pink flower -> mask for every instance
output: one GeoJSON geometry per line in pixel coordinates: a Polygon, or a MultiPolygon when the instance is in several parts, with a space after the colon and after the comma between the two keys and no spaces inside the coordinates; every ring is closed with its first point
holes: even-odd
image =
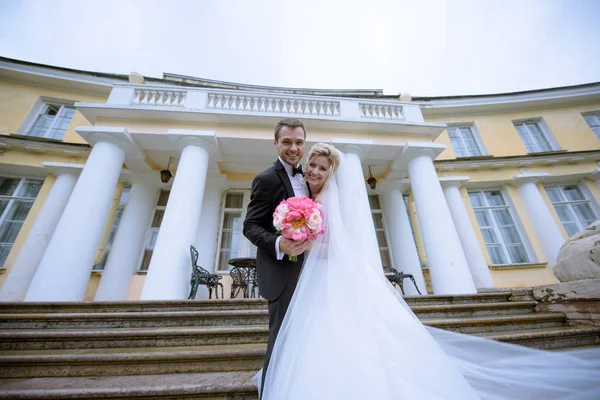
{"type": "MultiPolygon", "coordinates": [[[[273,222],[274,226],[281,235],[286,238],[298,241],[309,239],[313,240],[325,232],[324,225],[324,217],[321,209],[321,205],[304,196],[290,198],[281,202],[276,209],[273,215],[273,222]]],[[[290,257],[290,260],[295,261],[296,257],[290,257]]]]}

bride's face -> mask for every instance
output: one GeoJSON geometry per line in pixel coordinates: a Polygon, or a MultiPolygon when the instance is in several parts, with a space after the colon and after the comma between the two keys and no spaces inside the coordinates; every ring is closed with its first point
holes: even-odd
{"type": "Polygon", "coordinates": [[[327,178],[330,166],[330,162],[328,157],[322,155],[318,155],[311,158],[308,164],[305,174],[307,182],[312,186],[319,187],[317,186],[323,185],[327,178]]]}

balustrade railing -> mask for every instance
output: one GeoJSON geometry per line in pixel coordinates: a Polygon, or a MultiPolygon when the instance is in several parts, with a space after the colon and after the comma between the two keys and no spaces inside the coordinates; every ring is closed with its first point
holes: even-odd
{"type": "Polygon", "coordinates": [[[171,107],[183,107],[186,97],[186,91],[163,90],[157,89],[147,89],[142,88],[138,89],[135,89],[132,104],[141,105],[149,105],[171,107]]]}
{"type": "Polygon", "coordinates": [[[362,118],[378,119],[397,120],[405,120],[402,112],[402,106],[390,105],[371,103],[359,103],[360,114],[362,118]]]}
{"type": "Polygon", "coordinates": [[[234,95],[215,93],[209,93],[208,98],[207,109],[250,112],[273,113],[324,116],[340,116],[340,103],[337,101],[323,100],[325,101],[313,100],[284,98],[261,96],[254,96],[234,95]]]}

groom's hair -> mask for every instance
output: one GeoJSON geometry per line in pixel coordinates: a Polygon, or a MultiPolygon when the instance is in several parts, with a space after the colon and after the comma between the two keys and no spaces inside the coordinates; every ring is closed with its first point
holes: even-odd
{"type": "Polygon", "coordinates": [[[306,138],[306,131],[303,124],[300,120],[291,118],[287,118],[278,122],[275,128],[274,134],[275,140],[276,141],[278,141],[279,137],[279,133],[282,127],[286,126],[293,129],[299,127],[301,127],[304,132],[304,138],[306,138]]]}

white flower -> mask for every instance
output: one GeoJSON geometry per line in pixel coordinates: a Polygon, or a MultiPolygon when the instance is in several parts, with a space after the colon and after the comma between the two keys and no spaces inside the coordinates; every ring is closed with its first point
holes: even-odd
{"type": "Polygon", "coordinates": [[[285,203],[281,204],[276,208],[276,213],[281,214],[282,217],[285,217],[289,211],[289,208],[287,204],[285,203]]]}
{"type": "Polygon", "coordinates": [[[274,227],[278,230],[282,230],[283,229],[283,225],[282,220],[283,222],[283,217],[280,213],[276,213],[274,216],[273,223],[274,227]]]}
{"type": "Polygon", "coordinates": [[[317,229],[322,223],[323,222],[320,214],[317,210],[311,214],[311,215],[307,222],[308,227],[313,231],[317,229]]]}

